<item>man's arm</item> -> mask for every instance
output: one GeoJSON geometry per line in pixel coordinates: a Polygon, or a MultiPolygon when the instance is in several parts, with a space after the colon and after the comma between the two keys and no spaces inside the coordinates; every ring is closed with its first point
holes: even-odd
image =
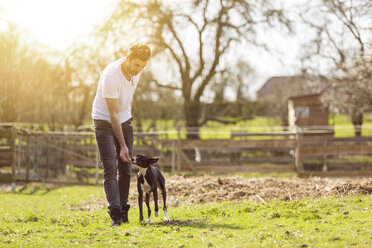
{"type": "Polygon", "coordinates": [[[131,159],[129,155],[129,151],[125,143],[124,135],[123,134],[119,116],[119,100],[115,98],[105,98],[108,107],[111,123],[115,137],[116,137],[120,145],[120,158],[125,162],[131,162],[131,159]]]}

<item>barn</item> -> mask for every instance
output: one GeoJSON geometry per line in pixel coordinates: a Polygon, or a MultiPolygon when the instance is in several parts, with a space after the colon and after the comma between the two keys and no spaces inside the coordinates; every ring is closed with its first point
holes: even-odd
{"type": "Polygon", "coordinates": [[[290,128],[299,127],[306,127],[312,129],[321,130],[325,131],[329,130],[331,131],[326,133],[333,135],[333,132],[329,126],[328,120],[329,118],[329,111],[328,107],[323,104],[321,98],[321,94],[309,94],[305,95],[301,95],[293,96],[289,97],[288,102],[288,120],[290,128]]]}

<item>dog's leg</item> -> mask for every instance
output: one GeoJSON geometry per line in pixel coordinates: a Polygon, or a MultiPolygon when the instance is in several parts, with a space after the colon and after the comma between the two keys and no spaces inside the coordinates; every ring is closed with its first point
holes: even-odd
{"type": "Polygon", "coordinates": [[[166,199],[166,193],[165,182],[161,180],[159,184],[160,184],[160,188],[162,193],[163,201],[163,206],[164,218],[167,222],[168,221],[170,220],[167,214],[166,199]]]}
{"type": "Polygon", "coordinates": [[[158,194],[157,189],[156,187],[153,191],[154,199],[155,207],[155,211],[154,213],[155,217],[158,217],[159,213],[158,215],[159,208],[158,210],[158,194]]]}
{"type": "Polygon", "coordinates": [[[140,184],[138,184],[137,187],[139,195],[138,196],[139,211],[140,215],[140,222],[143,222],[143,192],[141,188],[140,184]]]}
{"type": "Polygon", "coordinates": [[[140,216],[140,222],[143,222],[143,196],[142,192],[141,192],[138,197],[139,208],[140,216]]]}
{"type": "Polygon", "coordinates": [[[145,201],[148,211],[148,220],[147,218],[146,223],[150,223],[151,221],[151,214],[150,201],[149,203],[150,199],[150,192],[147,192],[146,194],[145,201]]]}

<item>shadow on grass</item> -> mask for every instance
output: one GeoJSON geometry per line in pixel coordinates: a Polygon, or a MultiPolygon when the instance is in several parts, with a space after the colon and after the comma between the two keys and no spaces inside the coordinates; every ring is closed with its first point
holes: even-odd
{"type": "Polygon", "coordinates": [[[24,184],[20,189],[15,192],[16,194],[29,195],[45,195],[53,191],[62,187],[64,186],[60,185],[53,185],[35,184],[24,184]]]}
{"type": "Polygon", "coordinates": [[[15,191],[16,194],[31,195],[45,195],[55,190],[66,187],[79,186],[84,186],[93,187],[100,186],[102,185],[86,184],[82,183],[56,182],[52,183],[46,182],[33,182],[24,184],[21,188],[20,188],[15,191]]]}
{"type": "Polygon", "coordinates": [[[245,229],[237,225],[229,224],[214,224],[208,223],[203,220],[198,219],[180,220],[173,220],[175,219],[168,221],[164,221],[157,223],[149,223],[145,224],[145,223],[142,225],[150,225],[158,227],[162,226],[166,226],[171,227],[169,226],[178,227],[185,227],[185,226],[202,229],[203,228],[215,228],[234,229],[245,229]]]}

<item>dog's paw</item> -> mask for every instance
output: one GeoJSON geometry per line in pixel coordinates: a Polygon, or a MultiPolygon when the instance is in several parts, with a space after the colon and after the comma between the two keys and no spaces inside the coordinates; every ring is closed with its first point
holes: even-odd
{"type": "Polygon", "coordinates": [[[167,213],[166,209],[164,209],[164,218],[166,221],[170,221],[170,220],[167,213]]]}
{"type": "Polygon", "coordinates": [[[151,218],[148,218],[146,221],[146,223],[151,223],[151,218]]]}
{"type": "Polygon", "coordinates": [[[155,217],[158,217],[160,215],[158,214],[160,213],[156,212],[154,213],[155,217]]]}

